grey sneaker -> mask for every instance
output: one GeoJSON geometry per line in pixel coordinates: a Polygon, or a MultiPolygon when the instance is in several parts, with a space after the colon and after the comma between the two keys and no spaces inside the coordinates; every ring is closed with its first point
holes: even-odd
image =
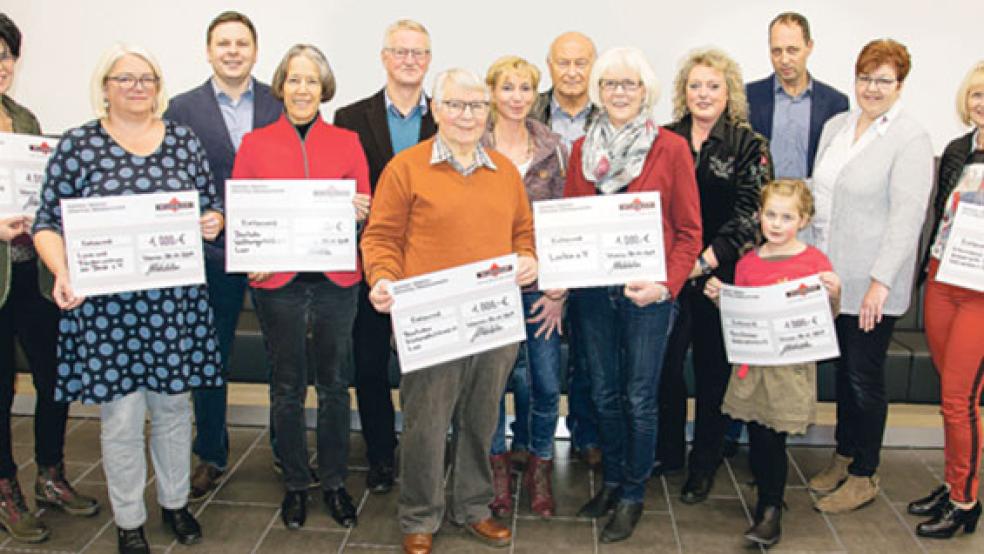
{"type": "Polygon", "coordinates": [[[92,516],[99,512],[100,506],[97,500],[91,497],[78,493],[65,478],[63,463],[55,466],[45,467],[39,466],[35,487],[36,500],[39,505],[59,509],[73,516],[92,516]]]}

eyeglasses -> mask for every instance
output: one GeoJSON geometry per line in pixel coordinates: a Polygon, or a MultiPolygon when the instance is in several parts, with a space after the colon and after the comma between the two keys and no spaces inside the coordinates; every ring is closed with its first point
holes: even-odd
{"type": "Polygon", "coordinates": [[[616,80],[602,79],[598,81],[600,86],[604,91],[611,93],[616,91],[620,87],[627,93],[633,93],[640,89],[643,85],[642,81],[624,79],[626,80],[616,80]]]}
{"type": "Polygon", "coordinates": [[[898,82],[897,79],[893,79],[885,77],[878,77],[876,78],[866,74],[859,74],[856,78],[856,83],[863,88],[868,88],[873,82],[878,90],[888,90],[898,82]]]}
{"type": "Polygon", "coordinates": [[[463,114],[466,109],[470,109],[473,115],[479,117],[484,116],[488,111],[491,104],[487,101],[479,101],[467,102],[460,100],[446,100],[442,102],[448,115],[452,117],[457,117],[463,114]]]}
{"type": "Polygon", "coordinates": [[[572,67],[582,71],[587,69],[591,63],[590,59],[580,58],[576,59],[551,59],[553,65],[562,70],[566,70],[572,67]]]}
{"type": "Polygon", "coordinates": [[[428,49],[419,49],[397,48],[390,48],[388,47],[383,50],[388,52],[395,58],[401,60],[411,57],[415,59],[425,59],[432,52],[428,49]]]}
{"type": "Polygon", "coordinates": [[[157,76],[146,74],[138,76],[128,73],[107,77],[107,80],[112,81],[122,88],[128,89],[133,88],[139,83],[144,89],[148,89],[156,87],[160,80],[157,76]]]}

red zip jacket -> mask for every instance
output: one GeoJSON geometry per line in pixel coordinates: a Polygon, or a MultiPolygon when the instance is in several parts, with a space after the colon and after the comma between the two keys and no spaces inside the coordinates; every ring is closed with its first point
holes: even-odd
{"type": "MultiPolygon", "coordinates": [[[[663,218],[662,223],[666,258],[667,280],[665,284],[675,299],[693,267],[702,245],[700,203],[692,156],[684,138],[661,128],[647,156],[641,174],[620,192],[625,193],[659,191],[663,218]]],[[[584,178],[582,166],[582,150],[584,138],[574,143],[564,193],[565,198],[599,194],[594,184],[584,178]]]]}
{"type": "MultiPolygon", "coordinates": [[[[295,127],[283,114],[274,124],[254,130],[245,135],[236,156],[232,172],[232,179],[297,179],[308,178],[331,179],[356,179],[356,193],[371,194],[366,157],[356,133],[325,123],[319,115],[309,130],[303,143],[295,127]]],[[[326,277],[338,286],[351,287],[362,279],[361,260],[357,257],[356,270],[351,272],[325,272],[326,277]]],[[[281,288],[293,279],[297,273],[274,273],[269,279],[250,285],[256,288],[269,289],[281,288]]]]}

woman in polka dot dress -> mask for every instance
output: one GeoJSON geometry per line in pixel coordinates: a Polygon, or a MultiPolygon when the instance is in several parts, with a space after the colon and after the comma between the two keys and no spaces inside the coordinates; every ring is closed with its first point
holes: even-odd
{"type": "Polygon", "coordinates": [[[202,146],[190,129],[159,118],[167,104],[159,66],[147,52],[134,46],[115,45],[105,54],[93,77],[92,103],[100,118],[66,132],[49,163],[34,228],[36,248],[55,276],[53,295],[62,312],[59,326],[57,400],[101,404],[101,441],[103,461],[121,552],[146,552],[142,527],[147,517],[143,499],[146,476],[143,430],[146,411],[151,413],[150,449],[156,475],[157,495],[166,525],[183,544],[198,541],[202,530],[187,509],[190,469],[191,411],[188,392],[193,388],[221,384],[220,358],[205,285],[166,288],[82,298],[73,293],[66,264],[59,200],[66,198],[109,196],[198,189],[204,214],[201,219],[202,235],[212,241],[223,225],[220,204],[202,146]]]}

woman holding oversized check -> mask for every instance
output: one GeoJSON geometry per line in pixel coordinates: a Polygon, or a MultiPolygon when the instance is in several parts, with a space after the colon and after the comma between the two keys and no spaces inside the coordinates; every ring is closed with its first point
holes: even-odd
{"type": "MultiPolygon", "coordinates": [[[[101,436],[102,458],[118,533],[120,552],[148,552],[143,526],[147,516],[143,499],[146,471],[143,431],[146,411],[151,413],[150,451],[156,474],[157,495],[165,524],[180,542],[188,544],[201,540],[201,528],[187,508],[190,479],[191,423],[190,389],[221,383],[220,359],[205,285],[170,287],[85,297],[76,294],[69,276],[61,202],[76,198],[125,197],[136,199],[149,193],[195,191],[202,209],[201,235],[212,241],[223,226],[223,215],[202,146],[189,129],[159,118],[168,103],[159,66],[148,52],[136,46],[117,44],[105,52],[92,76],[90,97],[97,119],[65,132],[48,165],[34,228],[37,251],[55,276],[53,297],[62,311],[58,340],[59,352],[56,400],[101,404],[101,436]]],[[[171,210],[171,202],[161,208],[171,210]]]]}
{"type": "MultiPolygon", "coordinates": [[[[39,542],[48,538],[49,530],[26,506],[17,479],[17,467],[13,458],[10,429],[10,410],[14,392],[14,337],[18,338],[27,355],[36,391],[35,424],[35,461],[38,467],[37,489],[40,500],[76,515],[92,515],[100,508],[96,500],[77,493],[65,478],[63,459],[68,403],[54,401],[56,371],[56,342],[59,314],[54,304],[43,296],[42,290],[50,280],[50,274],[42,272],[28,232],[32,218],[20,214],[0,217],[0,371],[4,372],[0,378],[0,501],[6,508],[0,512],[0,523],[16,541],[39,542]]],[[[8,96],[21,46],[21,34],[15,23],[0,12],[0,133],[40,134],[40,125],[32,113],[8,96]]],[[[8,170],[0,166],[0,172],[8,170]]]]}
{"type": "MultiPolygon", "coordinates": [[[[326,508],[335,521],[347,528],[357,524],[356,508],[344,484],[349,441],[350,408],[347,384],[341,370],[351,354],[352,342],[351,332],[356,312],[358,283],[362,280],[359,260],[350,271],[249,273],[256,307],[272,368],[271,385],[272,417],[284,472],[285,494],[281,515],[287,529],[298,529],[305,523],[307,490],[311,480],[304,413],[308,376],[307,360],[311,360],[318,400],[317,435],[318,464],[326,508]],[[312,332],[313,355],[308,357],[307,338],[309,327],[312,332]]],[[[325,55],[314,46],[301,44],[291,47],[275,71],[272,81],[272,93],[284,101],[285,113],[276,123],[245,135],[232,171],[233,179],[354,179],[356,191],[353,201],[357,222],[363,222],[368,214],[370,189],[367,162],[356,133],[325,123],[318,108],[334,96],[335,80],[325,55]]],[[[355,228],[353,224],[350,239],[354,245],[355,228]]]]}
{"type": "Polygon", "coordinates": [[[660,195],[667,278],[666,282],[634,281],[618,287],[594,287],[571,290],[570,300],[577,313],[587,315],[576,322],[589,367],[592,395],[599,411],[599,423],[605,484],[577,515],[598,518],[615,509],[600,537],[604,543],[628,539],[641,515],[646,482],[652,471],[657,432],[657,398],[665,345],[672,323],[673,299],[679,292],[699,252],[701,231],[700,208],[692,161],[685,139],[658,127],[651,112],[659,95],[654,72],[639,49],[617,48],[603,53],[592,68],[589,84],[590,99],[602,109],[597,119],[590,125],[584,138],[574,144],[565,190],[566,197],[657,191],[660,195]]]}
{"type": "Polygon", "coordinates": [[[984,349],[980,339],[984,321],[984,283],[980,266],[971,263],[948,273],[958,275],[976,274],[978,280],[965,282],[949,277],[943,265],[957,250],[961,250],[965,260],[980,259],[979,245],[976,256],[973,250],[974,234],[962,238],[963,228],[976,227],[977,237],[982,229],[979,222],[984,215],[984,61],[980,61],[969,71],[957,93],[957,109],[963,123],[975,126],[973,130],[949,143],[943,153],[939,168],[938,186],[933,205],[934,233],[925,251],[923,279],[928,278],[924,307],[926,334],[935,365],[940,375],[945,436],[945,483],[926,497],[909,504],[908,511],[914,515],[933,516],[930,520],[917,525],[917,535],[938,538],[950,538],[960,527],[971,531],[982,513],[978,490],[980,479],[981,431],[979,402],[984,384],[984,349]],[[975,207],[974,218],[958,222],[972,213],[965,209],[975,207]]]}

